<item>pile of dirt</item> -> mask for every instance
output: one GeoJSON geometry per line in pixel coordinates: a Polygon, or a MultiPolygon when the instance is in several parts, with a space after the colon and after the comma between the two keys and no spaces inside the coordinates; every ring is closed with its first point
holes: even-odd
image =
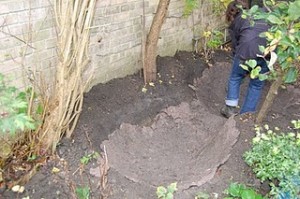
{"type": "MultiPolygon", "coordinates": [[[[232,118],[228,120],[216,115],[210,114],[204,104],[197,100],[189,104],[184,102],[177,106],[172,106],[163,110],[154,118],[153,123],[149,126],[143,126],[127,124],[122,124],[121,127],[109,136],[109,140],[103,142],[103,149],[105,145],[110,167],[133,182],[139,184],[143,184],[151,188],[174,182],[178,182],[178,189],[177,194],[194,186],[200,186],[213,178],[218,167],[226,161],[230,155],[232,147],[237,140],[239,133],[235,126],[235,120],[232,118]]],[[[144,195],[143,198],[155,198],[155,195],[150,196],[144,195]]]]}
{"type": "MultiPolygon", "coordinates": [[[[231,61],[227,52],[219,51],[215,55],[210,68],[200,56],[190,52],[178,52],[172,57],[158,57],[158,80],[153,87],[147,85],[147,92],[141,92],[144,86],[141,74],[132,75],[95,86],[85,95],[83,110],[74,133],[72,139],[63,139],[59,144],[56,156],[51,157],[40,169],[34,177],[26,184],[24,193],[14,193],[9,190],[2,190],[0,198],[20,198],[29,196],[31,198],[76,198],[76,190],[83,188],[90,188],[91,198],[100,198],[103,193],[110,199],[128,198],[133,199],[151,199],[155,198],[156,187],[160,185],[166,186],[173,182],[178,182],[179,190],[174,196],[179,199],[195,198],[197,192],[206,192],[211,194],[211,198],[224,198],[223,192],[231,182],[239,182],[257,188],[263,192],[268,189],[256,179],[251,170],[243,161],[242,154],[250,148],[251,140],[254,136],[253,128],[254,124],[252,120],[240,120],[239,116],[231,120],[226,120],[220,116],[219,111],[224,102],[226,84],[231,65],[231,61]],[[88,157],[95,152],[103,154],[105,145],[109,169],[105,180],[100,174],[102,170],[101,158],[91,158],[88,164],[84,165],[79,162],[82,157],[88,157]]],[[[286,127],[292,119],[299,119],[299,105],[300,93],[299,88],[290,86],[280,90],[269,114],[265,121],[271,126],[286,127]]],[[[242,96],[247,86],[246,82],[242,89],[242,96]]],[[[266,85],[264,96],[270,85],[266,85]]]]}

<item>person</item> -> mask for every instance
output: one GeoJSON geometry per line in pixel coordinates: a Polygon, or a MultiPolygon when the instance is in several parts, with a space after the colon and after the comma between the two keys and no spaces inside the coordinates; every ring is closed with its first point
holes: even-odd
{"type": "MultiPolygon", "coordinates": [[[[228,80],[227,91],[227,95],[225,101],[225,106],[220,109],[221,114],[227,118],[233,115],[238,115],[238,106],[240,91],[240,87],[241,83],[247,75],[249,71],[243,69],[239,64],[244,64],[246,60],[253,59],[257,60],[257,66],[261,67],[260,73],[264,73],[268,72],[267,62],[264,57],[257,56],[262,54],[259,49],[259,45],[266,46],[266,39],[260,36],[261,33],[265,32],[269,29],[269,25],[263,20],[258,20],[251,24],[249,20],[242,18],[242,11],[241,7],[246,8],[239,2],[242,0],[236,0],[229,3],[226,12],[226,19],[229,24],[228,30],[231,38],[233,58],[232,69],[228,80]]],[[[259,101],[264,84],[264,82],[256,78],[254,79],[250,79],[245,99],[239,113],[242,114],[255,112],[259,101]]]]}

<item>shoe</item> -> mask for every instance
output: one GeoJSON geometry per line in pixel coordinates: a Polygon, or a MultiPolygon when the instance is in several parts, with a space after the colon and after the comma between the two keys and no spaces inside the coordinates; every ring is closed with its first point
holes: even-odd
{"type": "Polygon", "coordinates": [[[238,114],[237,107],[229,106],[228,105],[224,106],[223,108],[221,108],[220,112],[224,117],[228,118],[234,115],[237,115],[238,114]]]}

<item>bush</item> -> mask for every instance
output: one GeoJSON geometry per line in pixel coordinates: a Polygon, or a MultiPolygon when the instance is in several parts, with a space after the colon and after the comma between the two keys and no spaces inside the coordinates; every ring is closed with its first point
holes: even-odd
{"type": "Polygon", "coordinates": [[[221,32],[216,30],[208,31],[210,30],[203,32],[203,40],[204,38],[203,47],[203,53],[204,57],[206,60],[210,60],[212,55],[212,52],[217,49],[221,46],[224,40],[224,34],[221,32]]]}
{"type": "Polygon", "coordinates": [[[24,92],[20,92],[16,87],[7,86],[4,79],[4,75],[0,74],[0,133],[1,135],[10,133],[8,134],[14,135],[18,131],[23,131],[27,129],[34,129],[35,127],[33,119],[29,116],[27,114],[28,103],[24,97],[24,92]]]}
{"type": "Polygon", "coordinates": [[[285,133],[280,131],[280,129],[275,127],[272,131],[267,124],[264,128],[256,127],[256,136],[253,140],[252,146],[251,150],[246,152],[244,155],[245,161],[248,165],[252,167],[254,172],[258,178],[262,181],[270,180],[271,190],[270,195],[278,196],[282,193],[288,193],[293,198],[298,196],[300,190],[298,181],[300,180],[300,131],[299,133],[300,126],[300,120],[296,121],[292,121],[293,127],[291,131],[285,133]]]}

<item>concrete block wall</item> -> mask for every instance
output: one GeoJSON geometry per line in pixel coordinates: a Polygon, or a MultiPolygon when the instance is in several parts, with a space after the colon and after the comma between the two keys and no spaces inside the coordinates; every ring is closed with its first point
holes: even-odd
{"type": "MultiPolygon", "coordinates": [[[[57,62],[56,45],[56,36],[53,10],[51,5],[52,1],[36,0],[0,0],[0,72],[7,76],[19,87],[26,87],[30,81],[27,80],[35,76],[40,76],[47,81],[50,86],[53,82],[55,74],[55,66],[57,62]]],[[[98,0],[93,25],[91,28],[90,51],[90,65],[84,75],[87,77],[91,75],[93,76],[92,80],[87,90],[100,83],[104,83],[112,79],[122,77],[139,71],[142,67],[142,59],[141,55],[143,36],[146,36],[149,29],[158,4],[158,0],[98,0]]],[[[159,42],[158,54],[161,56],[173,56],[177,50],[182,50],[193,51],[193,38],[202,34],[205,28],[215,28],[220,27],[225,24],[220,20],[220,16],[215,15],[212,10],[212,1],[208,0],[199,0],[199,8],[195,10],[191,16],[183,17],[184,0],[171,0],[168,15],[161,32],[159,42]]]]}
{"type": "Polygon", "coordinates": [[[57,59],[56,52],[56,37],[52,7],[48,1],[32,0],[1,0],[0,5],[0,73],[4,74],[14,85],[20,88],[28,86],[29,82],[28,80],[33,78],[33,76],[44,73],[43,74],[45,81],[53,80],[55,67],[57,59]]]}

